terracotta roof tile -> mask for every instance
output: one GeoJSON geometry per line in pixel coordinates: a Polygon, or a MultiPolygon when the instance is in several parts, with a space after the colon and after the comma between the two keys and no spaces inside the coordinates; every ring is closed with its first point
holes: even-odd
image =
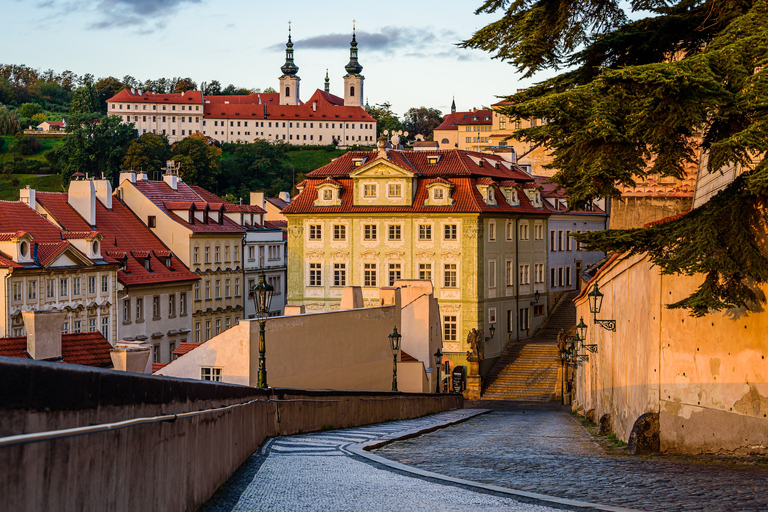
{"type": "MultiPolygon", "coordinates": [[[[112,367],[110,354],[111,344],[96,330],[95,332],[62,334],[62,359],[65,363],[99,367],[112,367]]],[[[27,345],[27,339],[24,335],[19,337],[12,337],[0,338],[0,356],[22,358],[30,358],[26,353],[27,345]]]]}
{"type": "Polygon", "coordinates": [[[155,373],[167,365],[163,363],[152,363],[152,373],[155,373]]]}
{"type": "Polygon", "coordinates": [[[182,356],[201,345],[198,343],[183,342],[173,351],[173,355],[178,356],[182,356]]]}
{"type": "MultiPolygon", "coordinates": [[[[55,225],[43,217],[27,205],[20,202],[0,201],[0,216],[3,232],[16,232],[25,231],[30,233],[33,237],[35,242],[57,243],[62,241],[61,230],[55,225]]],[[[86,226],[87,231],[91,229],[90,226],[86,226]]],[[[44,193],[38,193],[38,195],[44,195],[44,193]]]]}
{"type": "Polygon", "coordinates": [[[409,354],[404,351],[401,350],[400,357],[401,362],[414,362],[418,361],[418,360],[409,354]]]}
{"type": "Polygon", "coordinates": [[[137,91],[133,92],[129,89],[124,89],[117,94],[106,101],[109,102],[144,103],[192,104],[203,104],[201,91],[187,91],[183,93],[160,94],[149,91],[144,91],[140,96],[137,91]]]}
{"type": "Polygon", "coordinates": [[[256,104],[260,105],[265,104],[279,104],[279,93],[253,93],[248,95],[226,95],[204,96],[204,100],[206,103],[227,104],[256,104]]]}
{"type": "Polygon", "coordinates": [[[215,203],[219,203],[223,205],[225,212],[240,212],[257,213],[262,214],[267,212],[256,205],[244,205],[234,204],[229,202],[199,186],[192,186],[191,188],[203,199],[211,204],[212,209],[215,203]]]}

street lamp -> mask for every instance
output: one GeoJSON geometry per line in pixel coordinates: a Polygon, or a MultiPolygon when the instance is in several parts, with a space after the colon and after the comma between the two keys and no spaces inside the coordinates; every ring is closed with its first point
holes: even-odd
{"type": "Polygon", "coordinates": [[[440,375],[440,371],[442,364],[442,359],[443,355],[439,347],[434,355],[435,361],[435,369],[437,372],[436,389],[436,393],[441,393],[440,375]]]}
{"type": "Polygon", "coordinates": [[[490,336],[489,337],[485,337],[485,341],[489,341],[494,338],[495,332],[495,326],[493,325],[492,324],[489,328],[489,332],[490,336]]]}
{"type": "Polygon", "coordinates": [[[597,353],[597,344],[586,344],[587,339],[586,336],[587,326],[584,322],[581,316],[579,324],[576,325],[577,336],[581,342],[581,346],[586,350],[593,353],[597,353]]]}
{"type": "Polygon", "coordinates": [[[604,329],[615,332],[616,330],[616,323],[615,319],[597,319],[596,315],[600,313],[604,295],[599,291],[597,282],[595,283],[592,291],[588,293],[588,298],[590,311],[593,315],[593,322],[596,324],[601,325],[604,329]]]}
{"type": "Polygon", "coordinates": [[[393,332],[388,336],[393,356],[393,372],[392,391],[394,392],[398,391],[397,386],[397,356],[400,350],[400,345],[402,336],[397,331],[397,329],[395,325],[393,332]]]}
{"type": "Polygon", "coordinates": [[[267,375],[265,357],[265,326],[266,320],[269,314],[271,301],[274,290],[274,288],[266,282],[265,273],[262,271],[259,278],[259,283],[252,288],[253,299],[256,311],[255,317],[259,322],[260,326],[259,349],[259,366],[257,387],[262,388],[267,388],[267,375]]]}

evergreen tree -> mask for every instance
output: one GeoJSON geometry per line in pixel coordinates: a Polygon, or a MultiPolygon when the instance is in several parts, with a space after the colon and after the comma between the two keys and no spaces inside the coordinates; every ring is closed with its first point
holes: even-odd
{"type": "Polygon", "coordinates": [[[580,237],[593,250],[647,252],[664,273],[705,274],[706,280],[692,296],[670,306],[687,308],[695,315],[737,306],[750,308],[765,299],[755,291],[758,284],[768,282],[768,261],[755,243],[755,231],[768,190],[768,170],[762,156],[768,148],[768,69],[768,2],[715,0],[633,0],[627,4],[636,14],[632,19],[622,9],[623,2],[607,0],[487,0],[476,13],[504,11],[503,18],[479,30],[461,46],[484,49],[511,63],[528,77],[546,69],[570,69],[508,98],[512,103],[500,111],[513,118],[546,119],[548,123],[518,131],[514,136],[535,145],[547,145],[553,152],[554,181],[568,189],[570,208],[579,208],[595,197],[620,197],[617,185],[634,185],[634,179],[653,174],[682,177],[685,163],[695,162],[703,149],[711,173],[735,162],[751,170],[704,206],[679,219],[643,230],[611,231],[580,237]],[[702,148],[693,143],[695,134],[701,134],[702,148]]]}

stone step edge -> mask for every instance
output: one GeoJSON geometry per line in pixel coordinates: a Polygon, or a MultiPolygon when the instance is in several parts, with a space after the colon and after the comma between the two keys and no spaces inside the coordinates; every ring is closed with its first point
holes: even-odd
{"type": "Polygon", "coordinates": [[[395,433],[392,438],[374,440],[363,443],[346,445],[343,449],[353,454],[378,464],[423,478],[428,478],[497,493],[573,507],[610,512],[644,512],[639,510],[563,498],[508,488],[461,479],[408,466],[371,453],[370,451],[396,441],[409,439],[459,423],[463,422],[480,415],[492,412],[486,409],[479,409],[477,413],[452,421],[448,421],[425,428],[395,433]]]}

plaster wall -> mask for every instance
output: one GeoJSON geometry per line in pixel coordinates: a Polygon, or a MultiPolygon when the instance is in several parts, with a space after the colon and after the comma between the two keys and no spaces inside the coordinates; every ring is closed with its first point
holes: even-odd
{"type": "Polygon", "coordinates": [[[96,433],[0,447],[0,506],[1,510],[120,511],[154,510],[173,511],[197,510],[268,437],[320,430],[324,427],[344,428],[385,421],[405,419],[463,407],[462,395],[318,391],[274,389],[262,390],[242,386],[164,378],[51,363],[0,358],[0,436],[57,430],[246,404],[198,416],[184,416],[168,421],[148,423],[96,433]],[[88,389],[88,393],[59,392],[72,389],[88,389]]]}
{"type": "Polygon", "coordinates": [[[399,361],[397,364],[398,371],[397,372],[398,390],[402,392],[421,393],[429,393],[434,391],[434,385],[432,385],[425,370],[425,365],[419,361],[399,361]]]}
{"type": "Polygon", "coordinates": [[[620,439],[627,440],[636,419],[645,412],[659,413],[661,451],[682,453],[768,453],[768,364],[765,359],[768,354],[768,312],[735,310],[711,313],[700,318],[690,317],[686,310],[670,310],[664,306],[686,297],[702,283],[703,276],[661,276],[643,254],[613,263],[600,274],[597,282],[605,297],[599,318],[616,319],[618,329],[613,333],[593,324],[585,296],[577,302],[578,312],[588,324],[588,341],[598,345],[598,354],[589,354],[591,360],[575,371],[576,401],[586,410],[595,409],[595,419],[608,412],[612,415],[614,431],[620,439]]]}
{"type": "MultiPolygon", "coordinates": [[[[400,303],[397,297],[394,306],[370,308],[273,318],[266,321],[266,356],[269,386],[313,389],[391,390],[392,356],[387,337],[396,325],[401,333],[400,303]]],[[[196,379],[201,379],[201,367],[221,368],[222,382],[255,386],[258,378],[259,323],[254,320],[241,320],[238,324],[170,363],[159,371],[160,375],[196,379]]]]}

